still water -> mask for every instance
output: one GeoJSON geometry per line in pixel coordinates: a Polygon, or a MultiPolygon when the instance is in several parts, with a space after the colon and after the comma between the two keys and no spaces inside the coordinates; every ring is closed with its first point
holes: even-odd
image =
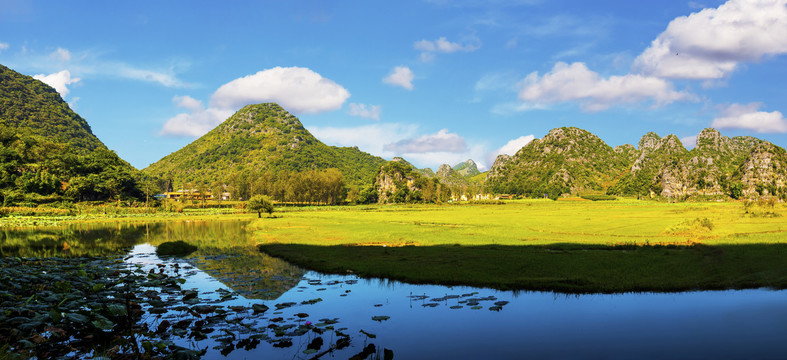
{"type": "MultiPolygon", "coordinates": [[[[215,324],[203,338],[187,332],[171,336],[181,346],[206,350],[205,359],[282,359],[347,358],[361,354],[360,358],[433,359],[617,359],[783,359],[787,353],[787,292],[763,289],[672,293],[642,293],[569,295],[545,292],[515,292],[481,288],[414,285],[380,279],[362,279],[355,276],[327,275],[305,270],[253,250],[241,223],[182,222],[93,228],[65,228],[19,234],[6,232],[0,239],[0,247],[4,252],[17,251],[63,256],[79,252],[104,253],[123,251],[128,266],[157,269],[186,279],[183,289],[197,289],[199,303],[234,312],[225,324],[215,324]],[[187,240],[201,249],[185,258],[160,258],[155,255],[155,244],[169,240],[187,240]],[[36,245],[34,249],[23,249],[24,238],[36,245]],[[267,306],[264,312],[251,311],[254,304],[267,306]]],[[[183,318],[183,311],[174,310],[145,319],[153,329],[164,320],[176,321],[183,318]]]]}

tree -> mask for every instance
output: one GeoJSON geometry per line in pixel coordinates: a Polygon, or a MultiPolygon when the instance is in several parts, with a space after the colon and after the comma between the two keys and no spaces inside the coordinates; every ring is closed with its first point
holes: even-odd
{"type": "Polygon", "coordinates": [[[268,196],[262,195],[254,195],[248,200],[246,204],[246,208],[253,212],[257,212],[260,219],[261,217],[261,213],[264,212],[268,213],[269,217],[273,213],[274,207],[272,200],[268,196]]]}

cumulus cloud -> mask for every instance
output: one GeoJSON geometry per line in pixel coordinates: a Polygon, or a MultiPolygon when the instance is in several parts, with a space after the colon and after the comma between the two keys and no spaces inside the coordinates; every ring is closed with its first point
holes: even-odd
{"type": "Polygon", "coordinates": [[[263,102],[275,102],[286,109],[295,113],[317,113],[339,109],[350,95],[349,91],[333,81],[307,68],[295,67],[277,67],[265,70],[240,78],[223,85],[214,93],[211,99],[211,106],[223,108],[238,108],[244,105],[263,102]]]}
{"type": "Polygon", "coordinates": [[[535,135],[525,135],[509,141],[495,152],[495,157],[500,154],[513,155],[519,150],[526,145],[535,139],[535,135]]]}
{"type": "Polygon", "coordinates": [[[202,102],[193,98],[189,96],[176,96],[171,100],[179,107],[184,108],[191,111],[198,111],[204,109],[202,102]]]}
{"type": "Polygon", "coordinates": [[[524,135],[509,141],[504,145],[500,148],[486,155],[486,159],[488,163],[493,164],[498,155],[504,154],[509,155],[513,155],[520,149],[535,139],[535,135],[524,135]]]}
{"type": "MultiPolygon", "coordinates": [[[[159,134],[168,136],[200,136],[206,133],[225,120],[241,107],[250,104],[265,102],[275,102],[292,113],[315,113],[339,109],[350,95],[348,91],[334,82],[307,68],[292,67],[288,68],[276,67],[234,80],[218,88],[211,96],[210,106],[205,107],[201,101],[188,96],[174,96],[173,101],[178,107],[186,109],[188,113],[181,113],[167,120],[159,134]]],[[[374,106],[366,111],[374,112],[374,106]]]]}
{"type": "Polygon", "coordinates": [[[349,115],[356,116],[370,119],[379,120],[381,112],[381,107],[377,105],[370,105],[354,103],[349,103],[349,115]]]}
{"type": "Polygon", "coordinates": [[[570,65],[559,61],[550,72],[541,76],[536,72],[531,73],[524,79],[522,87],[519,93],[519,99],[533,105],[577,101],[584,111],[597,111],[604,110],[616,105],[646,102],[650,102],[655,106],[659,106],[682,100],[695,100],[695,96],[684,91],[675,91],[672,84],[659,78],[633,74],[603,78],[597,73],[588,69],[584,63],[577,62],[570,65]]]}
{"type": "Polygon", "coordinates": [[[445,37],[441,37],[433,41],[427,40],[422,40],[415,42],[413,46],[417,50],[421,51],[421,60],[425,62],[433,60],[435,52],[436,53],[472,52],[479,49],[481,45],[479,39],[475,37],[470,38],[469,41],[464,44],[448,41],[445,37]]]}
{"type": "Polygon", "coordinates": [[[67,70],[62,70],[62,71],[55,73],[47,75],[41,74],[34,75],[33,78],[41,81],[52,87],[59,93],[60,93],[61,97],[65,97],[70,91],[67,86],[73,84],[80,82],[81,78],[72,78],[71,73],[67,70]]]}
{"type": "Polygon", "coordinates": [[[378,156],[393,156],[393,154],[385,152],[383,148],[384,142],[382,139],[389,141],[397,141],[415,136],[417,132],[417,125],[404,125],[396,123],[389,123],[387,124],[375,124],[356,127],[310,127],[309,131],[316,137],[327,144],[338,146],[357,146],[362,150],[378,156]]]}
{"type": "Polygon", "coordinates": [[[188,113],[181,113],[167,120],[159,134],[169,136],[192,136],[197,137],[205,134],[232,115],[233,110],[229,109],[215,108],[205,108],[201,101],[188,96],[174,96],[173,101],[176,105],[189,111],[188,113]]]}
{"type": "Polygon", "coordinates": [[[782,113],[778,111],[769,112],[757,111],[762,107],[762,103],[751,103],[749,104],[733,104],[727,107],[722,110],[720,116],[714,119],[711,126],[722,129],[725,128],[734,128],[752,130],[761,133],[787,133],[787,119],[784,118],[782,113]]]}
{"type": "Polygon", "coordinates": [[[414,75],[412,71],[407,67],[403,66],[396,66],[393,70],[387,77],[383,78],[384,83],[392,85],[401,87],[408,90],[413,90],[413,86],[412,81],[414,79],[414,75]]]}
{"type": "Polygon", "coordinates": [[[735,69],[741,61],[758,61],[765,56],[787,53],[787,37],[781,34],[787,34],[787,0],[730,0],[716,8],[705,9],[687,16],[679,17],[671,21],[667,27],[635,61],[634,67],[645,74],[668,78],[697,79],[718,79],[727,75],[735,69]]]}
{"type": "Polygon", "coordinates": [[[417,138],[406,139],[384,145],[383,150],[392,152],[405,154],[435,152],[453,152],[455,153],[464,152],[468,149],[464,138],[455,133],[449,133],[447,129],[443,129],[435,134],[424,135],[417,138]]]}
{"type": "MultiPolygon", "coordinates": [[[[465,146],[465,150],[461,152],[455,152],[457,146],[433,146],[432,150],[449,150],[447,151],[419,152],[412,153],[402,152],[389,144],[404,143],[411,143],[415,139],[435,137],[436,134],[419,136],[417,125],[393,123],[377,123],[358,127],[309,127],[309,131],[326,144],[338,146],[356,146],[360,149],[371,154],[390,159],[395,156],[401,156],[418,167],[431,167],[435,168],[443,163],[454,164],[470,159],[474,159],[479,169],[483,171],[487,167],[484,163],[488,150],[482,145],[478,144],[465,146]]],[[[455,137],[460,138],[455,134],[446,133],[448,138],[455,137]]],[[[403,150],[420,150],[416,148],[403,150]]]]}
{"type": "Polygon", "coordinates": [[[1,43],[0,41],[0,54],[3,50],[7,50],[9,48],[9,44],[5,43],[1,43]]]}

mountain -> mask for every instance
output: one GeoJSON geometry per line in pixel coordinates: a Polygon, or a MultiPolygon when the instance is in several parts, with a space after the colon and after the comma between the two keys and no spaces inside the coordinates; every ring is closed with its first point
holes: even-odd
{"type": "Polygon", "coordinates": [[[660,136],[652,131],[642,136],[636,148],[627,144],[612,149],[596,136],[584,130],[575,128],[552,129],[544,138],[535,140],[521,149],[514,155],[499,155],[487,176],[486,185],[491,192],[515,194],[537,197],[547,194],[553,198],[563,193],[579,194],[605,192],[609,194],[632,196],[656,195],[677,198],[700,195],[707,196],[731,196],[735,198],[745,196],[774,195],[787,199],[787,154],[784,149],[765,141],[750,137],[724,137],[716,129],[703,129],[697,137],[697,145],[689,152],[675,135],[660,136]]]}
{"type": "Polygon", "coordinates": [[[464,162],[460,163],[451,168],[455,171],[461,176],[465,178],[471,178],[481,173],[478,169],[476,163],[471,159],[469,159],[464,162]]]}
{"type": "Polygon", "coordinates": [[[177,187],[186,182],[211,184],[218,180],[226,180],[230,174],[246,172],[298,172],[320,169],[336,168],[342,173],[346,182],[351,185],[364,186],[372,183],[380,167],[386,160],[361,151],[356,147],[333,147],[320,142],[306,129],[296,117],[274,103],[263,103],[244,107],[208,133],[179,150],[166,156],[142,171],[147,174],[175,181],[177,187]]]}
{"type": "Polygon", "coordinates": [[[486,186],[489,191],[495,193],[516,194],[532,197],[541,197],[546,194],[553,199],[563,193],[596,193],[603,192],[625,172],[626,162],[616,151],[596,136],[585,130],[573,127],[555,128],[541,139],[533,140],[511,156],[505,155],[498,156],[487,176],[486,186]]]}
{"type": "Polygon", "coordinates": [[[71,145],[71,150],[81,153],[86,153],[98,148],[105,148],[104,144],[93,134],[89,125],[84,119],[72,111],[57,91],[48,85],[29,76],[20,74],[0,64],[0,118],[4,126],[33,135],[52,140],[52,142],[71,145]]]}
{"type": "Polygon", "coordinates": [[[376,192],[376,198],[379,203],[427,202],[430,203],[437,203],[447,201],[450,197],[451,192],[448,186],[444,185],[435,177],[430,178],[422,175],[422,171],[416,168],[408,162],[401,158],[397,157],[381,166],[375,180],[374,185],[376,192]]]}
{"type": "Polygon", "coordinates": [[[121,198],[137,198],[141,196],[136,184],[137,170],[110,150],[93,134],[89,125],[84,119],[72,111],[56,90],[40,81],[0,65],[0,196],[6,206],[21,204],[34,205],[38,203],[65,200],[101,200],[121,198]]]}

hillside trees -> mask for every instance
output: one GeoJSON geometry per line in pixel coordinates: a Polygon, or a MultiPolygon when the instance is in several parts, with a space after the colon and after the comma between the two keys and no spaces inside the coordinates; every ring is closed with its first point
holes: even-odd
{"type": "Polygon", "coordinates": [[[260,172],[249,170],[240,170],[227,175],[226,184],[233,199],[237,200],[248,199],[256,195],[265,195],[280,202],[306,204],[339,204],[345,201],[348,190],[342,173],[336,169],[327,169],[323,170],[313,170],[298,172],[283,171],[273,172],[266,171],[260,172]]]}

